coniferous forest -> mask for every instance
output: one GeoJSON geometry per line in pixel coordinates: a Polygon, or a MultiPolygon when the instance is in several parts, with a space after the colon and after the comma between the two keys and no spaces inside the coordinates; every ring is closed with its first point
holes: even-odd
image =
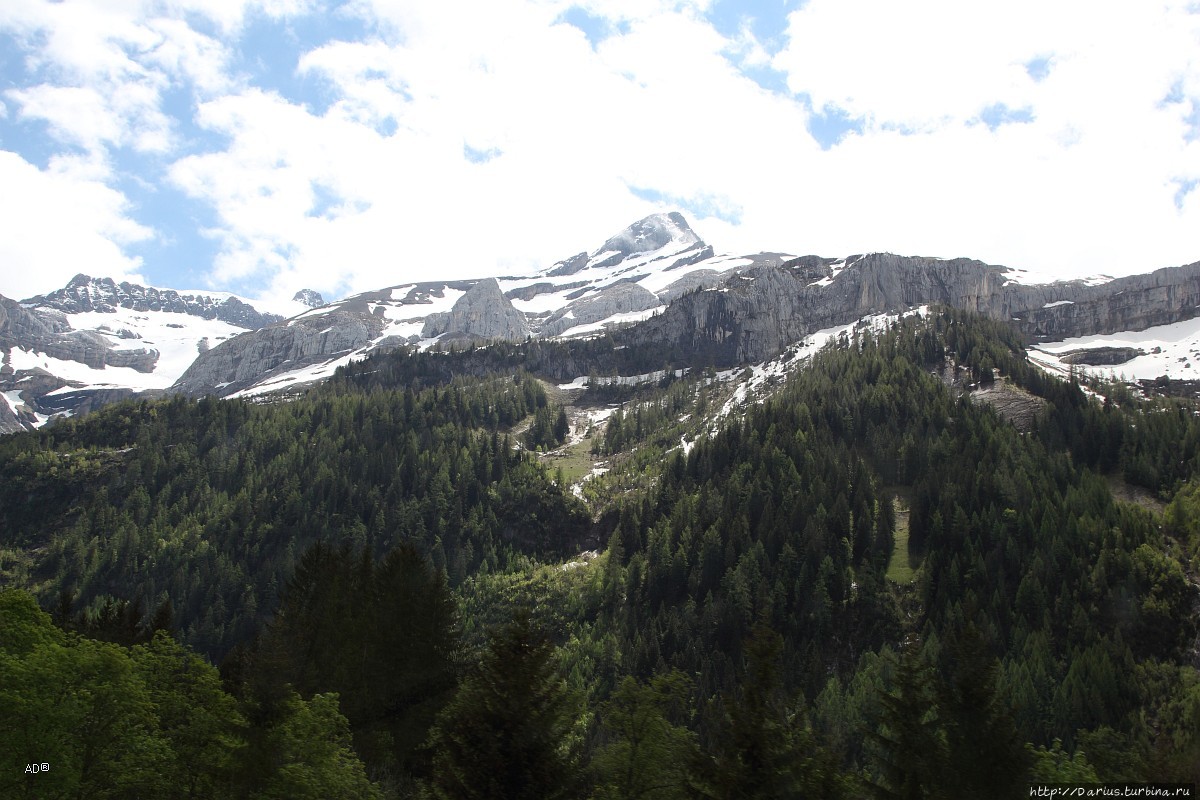
{"type": "Polygon", "coordinates": [[[538,454],[563,446],[571,431],[546,360],[581,365],[603,342],[509,345],[462,352],[375,355],[287,402],[170,399],[119,404],[0,442],[0,797],[324,798],[1026,798],[1031,782],[1200,781],[1200,408],[1186,400],[1138,397],[1120,385],[1057,380],[1034,368],[1010,327],[947,308],[840,339],[798,368],[764,401],[733,408],[719,376],[702,365],[637,387],[597,381],[577,403],[622,404],[582,447],[609,465],[576,490],[538,454]],[[981,398],[998,386],[1037,411],[1020,424],[981,398]]]}

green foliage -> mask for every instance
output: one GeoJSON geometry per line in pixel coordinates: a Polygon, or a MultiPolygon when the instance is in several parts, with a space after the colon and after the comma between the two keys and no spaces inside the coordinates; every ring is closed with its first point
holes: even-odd
{"type": "Polygon", "coordinates": [[[269,617],[300,553],[318,539],[383,552],[402,542],[414,544],[455,584],[481,568],[500,569],[516,554],[563,555],[577,551],[590,522],[581,505],[515,446],[503,430],[547,404],[544,392],[535,379],[519,374],[426,389],[349,392],[337,381],[290,403],[270,405],[208,399],[117,404],[80,420],[67,420],[44,432],[0,439],[0,546],[19,545],[34,554],[45,600],[72,591],[94,623],[79,630],[126,644],[144,638],[140,604],[103,598],[169,600],[182,639],[214,659],[250,639],[269,617]],[[59,493],[64,479],[72,491],[59,493]]]}
{"type": "Polygon", "coordinates": [[[938,710],[940,718],[944,720],[948,769],[941,782],[943,791],[950,797],[1011,798],[1022,796],[1028,776],[1029,758],[1010,711],[997,689],[998,661],[988,652],[986,644],[973,624],[968,623],[951,641],[945,652],[950,674],[939,684],[938,710]]]}
{"type": "Polygon", "coordinates": [[[701,436],[722,390],[711,372],[651,386],[594,385],[591,399],[625,403],[593,443],[613,469],[586,485],[596,521],[514,443],[512,426],[533,416],[525,446],[549,448],[564,440],[566,419],[522,368],[552,377],[653,371],[677,355],[613,349],[613,342],[545,343],[369,358],[292,403],[265,405],[210,400],[127,403],[32,434],[0,439],[0,572],[37,590],[65,631],[54,628],[23,594],[0,593],[0,712],[20,721],[0,750],[31,761],[42,746],[65,765],[55,779],[65,792],[248,797],[402,795],[420,784],[435,797],[800,797],[872,792],[880,797],[1010,796],[1023,780],[1197,780],[1200,680],[1192,663],[1200,544],[1200,420],[1186,401],[1142,400],[1117,390],[1103,403],[1029,365],[1018,336],[1002,324],[948,309],[877,332],[860,331],[818,354],[772,398],[701,436]],[[993,373],[1046,403],[1024,434],[958,388],[993,373]],[[1171,499],[1165,514],[1113,500],[1108,478],[1117,476],[1171,499]],[[173,630],[205,656],[225,654],[226,693],[203,658],[154,630],[173,630]],[[921,567],[903,586],[887,580],[889,564],[907,555],[921,567]],[[595,537],[609,540],[606,554],[577,556],[595,537]],[[480,653],[480,666],[461,679],[463,654],[480,653]],[[921,640],[919,654],[897,644],[921,640]]]}
{"type": "Polygon", "coordinates": [[[0,590],[6,635],[0,657],[0,716],[4,721],[0,759],[0,794],[7,796],[44,796],[56,794],[116,799],[140,793],[166,797],[170,750],[157,728],[151,696],[137,675],[128,653],[117,645],[85,639],[71,639],[53,631],[48,615],[36,611],[32,599],[17,590],[0,590]],[[49,772],[30,777],[24,767],[31,763],[50,763],[49,772]]]}
{"type": "Polygon", "coordinates": [[[270,731],[269,746],[275,756],[272,773],[255,796],[256,800],[349,800],[382,798],[380,792],[367,778],[363,766],[354,753],[346,719],[339,713],[337,695],[319,693],[306,702],[293,695],[285,702],[282,721],[270,731]]]}
{"type": "Polygon", "coordinates": [[[525,446],[531,450],[550,450],[562,444],[565,440],[569,431],[569,425],[565,411],[561,406],[556,409],[546,406],[542,406],[535,412],[533,420],[523,439],[525,446]]]}
{"type": "Polygon", "coordinates": [[[495,634],[477,671],[466,679],[439,718],[429,740],[434,762],[429,788],[435,798],[491,798],[506,800],[572,798],[580,796],[581,782],[578,742],[572,734],[576,712],[573,698],[556,672],[551,643],[531,627],[528,615],[519,615],[514,622],[495,634]]]}
{"type": "Polygon", "coordinates": [[[746,646],[746,669],[738,696],[722,698],[727,714],[717,734],[715,747],[698,762],[692,785],[700,797],[768,800],[815,797],[831,798],[843,796],[847,789],[831,756],[819,745],[800,708],[783,694],[778,661],[783,646],[779,635],[763,626],[756,626],[746,646]]]}
{"type": "Polygon", "coordinates": [[[677,800],[688,797],[689,767],[698,757],[696,735],[686,726],[690,721],[691,696],[694,688],[690,680],[681,673],[675,671],[653,677],[649,684],[643,684],[628,676],[617,686],[610,699],[599,710],[604,740],[592,760],[592,767],[599,779],[594,797],[598,800],[677,800]]]}
{"type": "Polygon", "coordinates": [[[377,562],[369,552],[354,553],[347,544],[335,549],[319,541],[301,557],[253,664],[255,681],[290,686],[306,698],[327,692],[336,694],[354,737],[356,749],[376,774],[408,773],[420,768],[416,751],[426,737],[435,716],[456,687],[458,663],[456,607],[443,578],[413,546],[403,544],[377,562]]]}
{"type": "Polygon", "coordinates": [[[316,696],[308,704],[293,695],[265,734],[269,748],[250,751],[246,719],[236,700],[223,691],[215,668],[161,632],[147,643],[130,648],[57,630],[28,594],[18,590],[0,589],[0,717],[6,722],[0,731],[0,797],[164,798],[345,798],[380,797],[350,746],[347,724],[332,696],[316,696]],[[48,771],[29,774],[26,764],[50,764],[48,771]]]}
{"type": "Polygon", "coordinates": [[[211,797],[230,793],[234,784],[237,757],[244,746],[245,723],[234,699],[223,690],[218,673],[213,667],[164,633],[159,631],[149,643],[134,647],[131,651],[135,674],[145,686],[154,709],[159,733],[169,746],[171,759],[163,772],[170,777],[173,792],[181,797],[211,797]]]}
{"type": "Polygon", "coordinates": [[[1042,746],[1035,749],[1031,745],[1027,746],[1032,762],[1029,775],[1030,781],[1034,783],[1099,783],[1099,778],[1083,752],[1068,753],[1063,749],[1062,742],[1056,739],[1049,748],[1042,746]]]}
{"type": "Polygon", "coordinates": [[[942,796],[941,785],[946,776],[945,771],[953,767],[948,761],[946,737],[939,718],[934,680],[931,667],[923,662],[914,645],[903,650],[894,668],[893,687],[888,691],[879,691],[879,713],[874,725],[866,731],[873,745],[878,781],[871,785],[876,798],[912,800],[942,796]]]}

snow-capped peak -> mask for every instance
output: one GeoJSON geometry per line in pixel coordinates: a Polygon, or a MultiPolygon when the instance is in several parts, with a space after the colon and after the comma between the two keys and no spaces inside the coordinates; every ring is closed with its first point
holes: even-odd
{"type": "Polygon", "coordinates": [[[607,240],[598,248],[589,253],[581,253],[555,263],[541,273],[547,277],[564,277],[584,271],[613,270],[615,274],[626,270],[614,268],[639,266],[653,262],[662,262],[658,267],[669,268],[678,263],[678,259],[668,260],[671,256],[690,256],[703,252],[705,257],[712,255],[712,251],[690,227],[684,216],[677,211],[650,215],[632,224],[607,240]]]}

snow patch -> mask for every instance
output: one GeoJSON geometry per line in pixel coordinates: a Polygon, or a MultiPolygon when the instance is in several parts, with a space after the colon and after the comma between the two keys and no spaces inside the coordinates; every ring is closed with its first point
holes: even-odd
{"type": "Polygon", "coordinates": [[[355,351],[335,360],[309,366],[272,377],[255,385],[229,395],[228,398],[249,398],[263,395],[330,377],[338,368],[365,357],[362,351],[355,351]]]}
{"type": "Polygon", "coordinates": [[[1200,379],[1200,317],[1138,331],[1126,331],[1112,334],[1078,337],[1035,345],[1027,351],[1031,361],[1051,374],[1068,375],[1073,368],[1076,372],[1109,378],[1125,377],[1130,380],[1151,380],[1164,375],[1173,378],[1200,379]],[[1118,365],[1093,366],[1084,364],[1070,365],[1062,361],[1060,356],[1072,351],[1100,347],[1133,348],[1142,350],[1144,354],[1118,365]]]}
{"type": "MultiPolygon", "coordinates": [[[[665,304],[642,311],[619,313],[596,322],[578,325],[570,328],[560,334],[557,338],[572,338],[601,332],[607,328],[613,326],[643,321],[651,318],[662,312],[666,308],[665,304]]],[[[569,310],[563,318],[573,318],[573,312],[569,310]]]]}

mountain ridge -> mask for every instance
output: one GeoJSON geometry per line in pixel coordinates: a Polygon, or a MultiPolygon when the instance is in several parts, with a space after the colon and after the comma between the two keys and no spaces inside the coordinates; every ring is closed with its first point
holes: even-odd
{"type": "Polygon", "coordinates": [[[314,306],[321,296],[302,291],[293,299],[300,312],[288,319],[260,311],[234,295],[157,289],[78,275],[62,289],[18,303],[8,301],[0,332],[4,363],[0,370],[0,430],[10,431],[42,425],[52,414],[84,409],[87,396],[110,399],[146,391],[225,396],[249,396],[292,391],[330,376],[341,364],[388,350],[469,347],[495,341],[611,335],[619,345],[658,344],[678,368],[708,364],[725,367],[766,361],[814,332],[935,302],[1008,321],[1037,342],[1141,330],[1191,319],[1200,307],[1200,262],[1117,279],[1105,277],[1041,283],[1023,270],[972,260],[862,253],[840,258],[770,252],[742,255],[714,253],[677,211],[640,219],[598,245],[527,275],[405,283],[314,306]],[[153,330],[136,328],[151,322],[136,315],[159,315],[153,330]],[[170,360],[160,339],[173,335],[170,360]],[[86,365],[90,374],[62,364],[66,361],[86,365]],[[218,328],[193,331],[200,323],[218,328]]]}

